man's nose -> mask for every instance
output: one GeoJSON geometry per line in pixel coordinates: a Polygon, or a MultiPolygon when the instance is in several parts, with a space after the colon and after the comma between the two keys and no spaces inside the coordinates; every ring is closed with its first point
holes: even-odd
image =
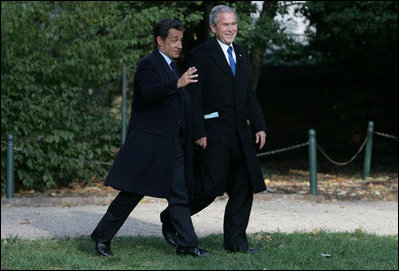
{"type": "Polygon", "coordinates": [[[177,47],[180,49],[182,49],[183,45],[182,47],[182,43],[180,40],[177,44],[177,47]]]}
{"type": "Polygon", "coordinates": [[[228,26],[228,30],[231,31],[235,32],[237,29],[237,25],[236,24],[232,24],[228,26]]]}

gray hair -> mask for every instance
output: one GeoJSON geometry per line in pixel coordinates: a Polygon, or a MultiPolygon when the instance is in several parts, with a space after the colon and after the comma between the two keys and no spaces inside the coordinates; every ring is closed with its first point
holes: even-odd
{"type": "Polygon", "coordinates": [[[217,25],[218,21],[218,15],[221,13],[234,13],[234,14],[237,19],[237,14],[235,10],[235,9],[225,5],[220,5],[213,7],[210,12],[209,22],[215,25],[217,25]]]}

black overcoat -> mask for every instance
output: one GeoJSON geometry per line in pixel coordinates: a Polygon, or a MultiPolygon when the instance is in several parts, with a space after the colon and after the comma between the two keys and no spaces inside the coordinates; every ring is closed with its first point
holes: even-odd
{"type": "MultiPolygon", "coordinates": [[[[256,152],[254,132],[267,129],[262,110],[255,94],[252,90],[252,83],[249,58],[247,52],[237,44],[233,43],[236,56],[236,75],[234,76],[223,52],[215,37],[200,45],[186,54],[186,66],[195,66],[198,70],[199,82],[189,86],[193,104],[194,140],[204,137],[208,137],[208,146],[205,150],[207,167],[200,169],[206,171],[196,182],[196,188],[200,194],[212,196],[223,195],[228,179],[210,176],[209,172],[217,172],[218,168],[222,168],[225,162],[223,154],[219,153],[217,145],[224,144],[223,140],[229,136],[238,134],[245,159],[254,193],[260,192],[266,189],[256,152]],[[219,117],[205,119],[204,115],[213,113],[218,111],[219,117]],[[204,179],[205,175],[212,179],[204,179]]],[[[204,162],[195,160],[195,164],[204,162]]]]}
{"type": "Polygon", "coordinates": [[[139,63],[135,75],[130,119],[125,142],[121,147],[113,164],[105,180],[105,184],[119,190],[156,197],[168,198],[171,186],[176,158],[176,144],[180,144],[181,114],[185,113],[185,122],[184,133],[186,142],[185,147],[185,171],[189,194],[192,195],[192,129],[191,98],[189,92],[185,88],[177,89],[177,80],[166,61],[159,52],[157,48],[147,56],[139,63]]]}

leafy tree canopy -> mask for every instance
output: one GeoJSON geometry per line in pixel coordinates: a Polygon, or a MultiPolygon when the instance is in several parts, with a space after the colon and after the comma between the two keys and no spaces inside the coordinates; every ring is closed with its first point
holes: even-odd
{"type": "MultiPolygon", "coordinates": [[[[152,25],[163,17],[177,17],[187,26],[195,24],[202,18],[202,13],[195,8],[200,2],[188,2],[181,6],[174,2],[161,2],[109,1],[105,2],[95,1],[8,1],[1,3],[1,89],[1,126],[2,150],[9,133],[15,135],[18,153],[15,157],[16,172],[15,177],[17,187],[44,189],[61,184],[66,184],[75,179],[90,181],[94,177],[103,178],[109,166],[85,162],[91,160],[108,162],[112,160],[120,144],[120,119],[112,112],[110,107],[99,106],[94,95],[90,95],[89,89],[101,89],[106,97],[116,89],[120,90],[120,80],[124,63],[129,67],[129,78],[138,60],[153,49],[152,25]],[[60,156],[80,159],[81,161],[58,159],[60,156]]],[[[6,152],[2,151],[1,168],[6,169],[6,152]]],[[[6,170],[2,170],[2,191],[5,186],[5,176],[6,170]]]]}
{"type": "Polygon", "coordinates": [[[367,68],[376,68],[374,67],[397,69],[398,49],[398,1],[338,1],[334,2],[326,1],[306,1],[298,11],[302,12],[308,19],[310,23],[307,33],[310,35],[310,48],[322,54],[321,60],[325,63],[341,66],[351,66],[367,68]],[[313,27],[316,31],[311,30],[313,27]]]}

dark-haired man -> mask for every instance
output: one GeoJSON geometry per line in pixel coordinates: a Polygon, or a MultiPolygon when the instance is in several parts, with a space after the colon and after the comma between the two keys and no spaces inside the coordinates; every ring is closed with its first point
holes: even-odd
{"type": "Polygon", "coordinates": [[[126,140],[122,146],[105,180],[105,184],[121,191],[115,198],[91,235],[97,252],[104,256],[112,256],[110,245],[111,240],[136,206],[145,195],[167,199],[170,212],[169,224],[177,231],[173,239],[177,255],[188,255],[198,257],[208,256],[209,252],[198,248],[198,240],[191,221],[189,203],[189,196],[192,192],[192,144],[191,124],[191,113],[190,96],[184,87],[189,84],[197,82],[196,68],[191,67],[180,77],[173,61],[178,58],[182,49],[183,26],[177,19],[162,19],[154,28],[154,38],[157,47],[141,61],[137,68],[135,76],[131,115],[126,140]]]}

